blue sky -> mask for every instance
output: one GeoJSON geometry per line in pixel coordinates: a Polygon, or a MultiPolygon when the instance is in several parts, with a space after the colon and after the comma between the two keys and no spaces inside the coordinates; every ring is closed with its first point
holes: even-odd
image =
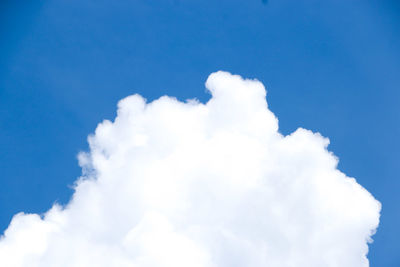
{"type": "Polygon", "coordinates": [[[269,107],[278,116],[281,133],[288,134],[300,126],[320,132],[331,139],[330,149],[340,158],[339,169],[352,176],[383,204],[381,222],[369,255],[371,266],[396,266],[400,264],[398,240],[400,220],[398,205],[400,198],[398,193],[400,113],[400,30],[399,4],[394,1],[288,1],[284,0],[214,1],[147,0],[127,1],[63,1],[26,1],[22,5],[3,0],[0,6],[0,170],[0,225],[3,232],[13,215],[20,211],[40,213],[46,211],[54,201],[66,203],[73,192],[69,187],[80,174],[76,156],[79,151],[87,149],[86,137],[101,120],[114,118],[117,100],[137,92],[150,100],[166,94],[176,96],[182,100],[195,97],[205,102],[209,97],[202,85],[211,72],[222,69],[247,77],[260,79],[267,87],[269,107]]]}

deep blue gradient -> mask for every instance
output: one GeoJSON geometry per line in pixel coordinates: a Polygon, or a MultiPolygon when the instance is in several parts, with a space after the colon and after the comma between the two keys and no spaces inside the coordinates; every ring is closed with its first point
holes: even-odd
{"type": "Polygon", "coordinates": [[[400,266],[399,246],[400,226],[400,180],[400,5],[395,1],[306,0],[302,1],[276,0],[221,0],[217,1],[193,0],[124,0],[116,1],[48,0],[19,2],[3,0],[0,6],[0,229],[4,230],[14,214],[21,211],[40,213],[48,210],[54,201],[66,203],[73,192],[70,187],[80,174],[76,156],[79,151],[87,149],[86,137],[102,119],[114,119],[117,100],[134,93],[140,93],[150,101],[164,94],[175,96],[182,100],[195,97],[205,102],[209,97],[203,85],[209,73],[220,69],[260,80],[267,86],[269,107],[279,117],[281,133],[288,134],[299,126],[320,132],[331,139],[330,149],[340,158],[339,168],[349,176],[353,176],[383,204],[381,222],[369,255],[371,266],[400,266]]]}

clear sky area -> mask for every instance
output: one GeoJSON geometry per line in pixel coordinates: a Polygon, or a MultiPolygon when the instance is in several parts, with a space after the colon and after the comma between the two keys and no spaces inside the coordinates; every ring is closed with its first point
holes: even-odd
{"type": "Polygon", "coordinates": [[[260,80],[266,87],[269,107],[279,119],[280,132],[286,135],[301,127],[320,133],[330,139],[329,149],[340,159],[338,168],[363,186],[382,204],[381,221],[368,255],[371,266],[400,266],[399,244],[400,228],[400,179],[400,5],[398,1],[305,0],[301,1],[275,0],[218,1],[192,0],[128,0],[114,1],[43,0],[33,1],[0,1],[0,227],[2,232],[6,229],[13,215],[19,212],[40,213],[47,211],[54,202],[66,204],[73,192],[71,188],[81,172],[77,159],[78,152],[88,149],[87,137],[102,120],[115,118],[117,101],[136,92],[150,101],[165,95],[175,96],[180,100],[195,98],[205,103],[210,97],[203,84],[210,73],[221,70],[260,80]]]}

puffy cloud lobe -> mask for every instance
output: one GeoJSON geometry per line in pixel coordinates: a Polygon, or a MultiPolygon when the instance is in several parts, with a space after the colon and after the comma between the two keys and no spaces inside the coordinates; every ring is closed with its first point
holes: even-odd
{"type": "Polygon", "coordinates": [[[268,108],[265,87],[257,80],[246,80],[222,71],[210,75],[205,85],[213,96],[205,105],[192,99],[183,104],[172,97],[162,97],[150,103],[137,94],[119,101],[115,122],[105,121],[99,124],[94,134],[89,137],[90,151],[79,156],[84,175],[76,182],[75,193],[66,207],[55,205],[42,216],[22,213],[15,215],[0,242],[0,265],[12,267],[127,266],[143,267],[158,266],[228,267],[239,266],[270,266],[274,267],[307,266],[365,267],[369,265],[367,260],[368,244],[379,223],[380,203],[353,179],[348,177],[337,169],[337,158],[326,149],[330,140],[302,128],[287,136],[278,133],[278,120],[268,108]]]}

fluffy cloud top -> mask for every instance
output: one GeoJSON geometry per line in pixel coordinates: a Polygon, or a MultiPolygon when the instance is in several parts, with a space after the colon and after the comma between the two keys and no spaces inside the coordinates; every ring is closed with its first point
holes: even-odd
{"type": "Polygon", "coordinates": [[[106,120],[99,124],[94,134],[89,137],[90,151],[79,156],[84,175],[76,182],[75,193],[66,207],[55,205],[43,215],[22,213],[15,215],[0,242],[0,266],[13,267],[131,266],[136,267],[168,266],[173,267],[232,267],[236,266],[305,267],[365,267],[369,265],[367,258],[368,244],[379,223],[380,203],[353,179],[348,177],[337,169],[337,158],[327,150],[329,140],[316,133],[301,128],[286,137],[278,133],[278,120],[268,108],[265,87],[257,80],[246,80],[222,71],[210,75],[205,85],[213,97],[205,104],[192,100],[184,103],[170,97],[162,97],[150,103],[137,94],[119,101],[117,118],[113,122],[106,120]]]}

